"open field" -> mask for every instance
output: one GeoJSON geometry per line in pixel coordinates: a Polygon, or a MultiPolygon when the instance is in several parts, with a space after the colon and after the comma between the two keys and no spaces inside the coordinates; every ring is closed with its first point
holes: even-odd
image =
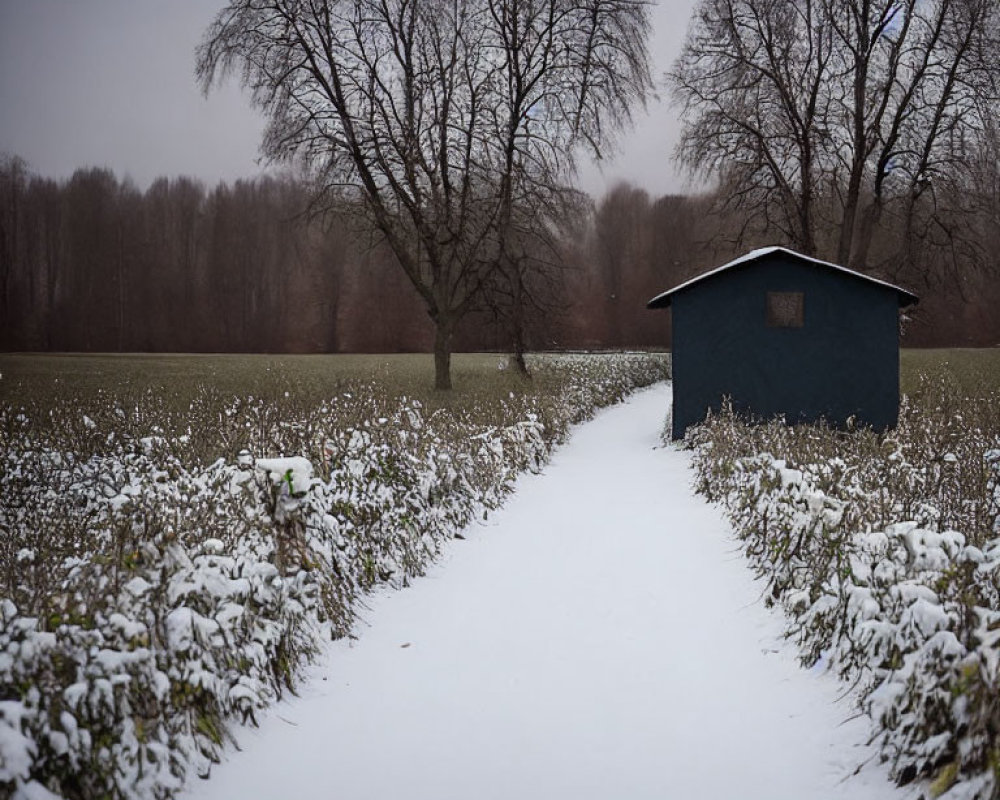
{"type": "MultiPolygon", "coordinates": [[[[408,393],[433,394],[433,356],[426,354],[249,355],[245,354],[0,354],[0,400],[7,402],[21,397],[36,401],[90,396],[103,392],[127,394],[152,390],[180,400],[204,384],[223,394],[248,394],[266,399],[282,396],[293,389],[317,399],[338,393],[350,381],[376,379],[408,393]]],[[[454,354],[452,361],[452,377],[457,393],[481,387],[483,382],[511,378],[497,367],[507,356],[495,354],[454,354]]]]}
{"type": "MultiPolygon", "coordinates": [[[[99,394],[139,393],[150,389],[180,402],[200,385],[209,385],[222,394],[249,394],[263,398],[282,397],[293,390],[316,399],[338,393],[351,380],[377,379],[424,400],[433,396],[433,360],[430,354],[255,355],[235,354],[0,354],[0,402],[49,401],[56,403],[69,397],[82,398],[99,394]]],[[[947,372],[966,391],[1000,387],[1000,349],[955,349],[905,349],[901,350],[901,392],[909,395],[916,391],[920,372],[947,372]]],[[[457,396],[491,386],[498,389],[521,383],[511,371],[497,369],[506,359],[505,354],[455,354],[452,359],[453,379],[457,396]]],[[[544,386],[547,379],[544,374],[538,377],[544,386]]]]}
{"type": "Polygon", "coordinates": [[[93,431],[136,437],[148,436],[151,424],[168,437],[183,437],[184,460],[206,464],[219,457],[233,458],[244,448],[256,455],[305,448],[305,443],[289,435],[304,420],[332,414],[343,428],[361,425],[370,417],[388,416],[387,407],[401,400],[418,402],[427,413],[442,410],[480,425],[504,425],[510,421],[503,416],[512,403],[522,411],[530,405],[542,423],[555,431],[565,424],[560,418],[568,387],[579,393],[586,377],[599,384],[608,355],[529,355],[532,380],[526,380],[508,367],[506,354],[455,354],[452,359],[453,392],[435,391],[432,354],[253,355],[241,354],[0,354],[0,408],[23,410],[34,433],[45,437],[52,446],[84,456],[105,451],[108,439],[91,435],[93,431]],[[319,411],[333,401],[337,411],[319,411]]]}
{"type": "Polygon", "coordinates": [[[902,349],[900,362],[901,393],[912,394],[917,390],[920,373],[944,373],[952,376],[963,391],[977,394],[990,390],[1000,390],[1000,348],[955,348],[951,349],[902,349]]]}

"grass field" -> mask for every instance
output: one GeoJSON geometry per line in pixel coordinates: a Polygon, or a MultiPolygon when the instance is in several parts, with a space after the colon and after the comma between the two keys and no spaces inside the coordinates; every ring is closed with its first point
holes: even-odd
{"type": "Polygon", "coordinates": [[[347,354],[325,355],[224,354],[0,354],[0,410],[13,411],[0,418],[12,424],[22,410],[35,432],[54,437],[53,446],[86,454],[104,449],[103,440],[88,434],[88,429],[140,436],[152,426],[169,436],[189,435],[200,446],[186,455],[199,459],[237,455],[233,448],[247,446],[246,436],[232,437],[232,415],[238,406],[253,429],[277,431],[288,427],[288,421],[309,418],[332,401],[344,426],[359,423],[393,398],[417,401],[429,412],[440,410],[485,424],[504,424],[497,411],[515,398],[536,408],[543,421],[555,423],[568,386],[578,392],[585,374],[594,385],[585,390],[599,392],[607,355],[530,355],[531,381],[511,370],[506,354],[465,353],[452,355],[453,392],[434,390],[434,362],[431,354],[347,354]]]}
{"type": "Polygon", "coordinates": [[[917,390],[920,374],[946,374],[952,377],[965,393],[982,394],[992,390],[1000,390],[1000,348],[974,349],[957,348],[953,349],[905,349],[901,351],[901,393],[912,394],[917,390]]]}
{"type": "MultiPolygon", "coordinates": [[[[295,391],[322,398],[338,393],[346,383],[358,380],[379,379],[409,393],[431,393],[434,373],[433,357],[428,354],[249,355],[245,354],[0,354],[0,400],[8,402],[21,398],[39,401],[50,398],[57,402],[68,397],[84,398],[104,391],[113,395],[151,390],[181,399],[203,384],[223,393],[268,398],[295,391]]],[[[456,354],[452,360],[452,378],[458,393],[480,386],[485,379],[511,378],[497,367],[507,357],[495,354],[456,354]]]]}
{"type": "MultiPolygon", "coordinates": [[[[303,393],[313,399],[332,395],[354,380],[380,379],[402,391],[433,399],[433,360],[430,354],[249,355],[241,354],[0,354],[0,402],[11,404],[23,401],[58,403],[68,398],[82,398],[106,393],[113,396],[152,390],[182,402],[199,386],[207,385],[224,394],[251,395],[264,398],[284,396],[284,391],[303,393]]],[[[986,349],[901,350],[901,392],[909,395],[917,390],[920,373],[945,373],[953,377],[964,391],[977,393],[985,389],[1000,389],[1000,348],[986,349]]],[[[458,395],[484,388],[484,383],[499,389],[521,383],[511,371],[497,368],[507,360],[502,354],[462,354],[452,356],[453,381],[458,395]]]]}

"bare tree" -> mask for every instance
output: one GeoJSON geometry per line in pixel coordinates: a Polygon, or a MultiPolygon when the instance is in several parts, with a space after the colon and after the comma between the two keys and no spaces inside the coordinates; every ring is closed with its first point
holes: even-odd
{"type": "Polygon", "coordinates": [[[678,155],[695,172],[720,176],[732,189],[730,203],[745,211],[758,228],[774,231],[808,254],[822,253],[860,269],[870,269],[873,234],[888,213],[906,227],[909,242],[916,234],[912,223],[931,184],[962,168],[982,130],[981,117],[972,112],[985,101],[996,108],[995,77],[999,68],[993,43],[1000,9],[994,0],[701,0],[684,49],[668,76],[675,99],[683,106],[686,124],[678,155]]]}
{"type": "Polygon", "coordinates": [[[212,23],[198,51],[197,72],[206,91],[226,71],[237,69],[256,103],[270,118],[262,150],[273,161],[301,158],[318,174],[317,193],[322,198],[355,193],[422,299],[435,327],[435,386],[449,389],[451,341],[457,322],[473,304],[490,273],[503,263],[516,196],[566,179],[573,170],[575,149],[582,145],[598,153],[650,86],[645,44],[649,25],[646,4],[640,0],[293,0],[231,0],[212,23]]]}

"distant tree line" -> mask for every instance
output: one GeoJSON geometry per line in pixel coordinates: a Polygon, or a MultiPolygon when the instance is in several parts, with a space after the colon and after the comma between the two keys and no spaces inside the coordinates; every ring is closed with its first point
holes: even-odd
{"type": "MultiPolygon", "coordinates": [[[[318,216],[308,213],[311,194],[303,182],[291,177],[266,177],[208,188],[192,178],[157,179],[144,191],[104,169],[82,169],[62,182],[34,175],[19,158],[0,159],[0,348],[7,351],[186,352],[430,352],[434,345],[434,325],[388,246],[359,222],[349,206],[318,216]]],[[[787,243],[778,232],[756,231],[748,238],[740,211],[727,206],[725,189],[703,195],[654,197],[625,183],[571,215],[557,241],[548,243],[543,268],[526,271],[528,301],[516,325],[527,349],[658,347],[669,345],[668,317],[643,308],[649,297],[758,244],[787,243]]],[[[993,271],[968,265],[956,274],[953,262],[944,262],[932,281],[923,265],[889,276],[923,295],[903,343],[922,346],[991,345],[1000,343],[1000,282],[993,271]]],[[[513,350],[514,335],[509,296],[488,290],[455,332],[456,350],[513,350]]],[[[984,225],[973,243],[988,263],[1000,264],[1000,226],[984,225]]],[[[1000,209],[1000,186],[985,165],[979,201],[1000,209]]],[[[893,232],[887,227],[875,239],[888,243],[893,232]]]]}
{"type": "MultiPolygon", "coordinates": [[[[757,247],[779,244],[798,250],[795,242],[776,228],[756,227],[747,211],[733,206],[731,187],[724,184],[712,192],[695,195],[671,195],[653,198],[640,189],[621,183],[598,202],[584,232],[567,252],[567,261],[578,269],[572,288],[571,327],[578,341],[588,345],[660,346],[669,341],[665,312],[643,312],[643,304],[652,296],[757,247]]],[[[914,347],[1000,346],[1000,188],[1000,159],[982,161],[978,182],[968,182],[964,195],[949,209],[941,194],[940,212],[958,216],[960,207],[970,210],[954,248],[916,238],[908,247],[920,255],[895,265],[894,269],[876,268],[865,271],[916,292],[922,300],[902,318],[902,346],[914,347]]],[[[887,216],[874,227],[873,248],[887,254],[900,247],[905,223],[887,216]]],[[[821,251],[816,256],[837,262],[829,252],[821,251]]]]}
{"type": "Polygon", "coordinates": [[[387,270],[387,256],[380,248],[367,246],[342,228],[304,219],[307,199],[302,186],[292,179],[270,177],[207,188],[192,178],[158,179],[145,191],[103,169],[80,169],[65,183],[31,175],[17,158],[11,158],[0,168],[0,321],[0,341],[5,349],[111,351],[270,351],[315,352],[376,349],[420,349],[421,318],[413,308],[411,292],[387,270]]]}

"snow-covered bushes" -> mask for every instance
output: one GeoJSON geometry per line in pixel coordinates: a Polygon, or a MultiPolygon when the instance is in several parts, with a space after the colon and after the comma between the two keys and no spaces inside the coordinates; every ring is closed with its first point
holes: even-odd
{"type": "Polygon", "coordinates": [[[690,433],[686,443],[694,448],[699,490],[724,504],[753,567],[767,583],[767,600],[780,604],[789,616],[789,635],[799,643],[806,664],[824,659],[846,680],[858,686],[861,706],[873,719],[876,739],[898,782],[927,778],[931,795],[956,799],[1000,798],[1000,450],[999,398],[995,392],[968,399],[942,378],[922,382],[919,402],[903,401],[898,429],[879,436],[866,431],[840,433],[821,426],[747,425],[727,410],[690,433]]]}
{"type": "Polygon", "coordinates": [[[549,358],[538,362],[533,386],[511,392],[512,383],[457,397],[416,399],[371,382],[348,385],[335,397],[309,403],[292,387],[286,402],[224,397],[206,387],[181,408],[149,395],[125,402],[108,397],[51,411],[0,407],[0,795],[24,798],[168,798],[191,773],[207,773],[233,720],[246,722],[293,684],[297,670],[325,637],[350,632],[359,595],[381,581],[400,586],[419,574],[461,528],[500,504],[521,470],[538,470],[572,424],[667,374],[663,357],[633,355],[549,358]]]}

